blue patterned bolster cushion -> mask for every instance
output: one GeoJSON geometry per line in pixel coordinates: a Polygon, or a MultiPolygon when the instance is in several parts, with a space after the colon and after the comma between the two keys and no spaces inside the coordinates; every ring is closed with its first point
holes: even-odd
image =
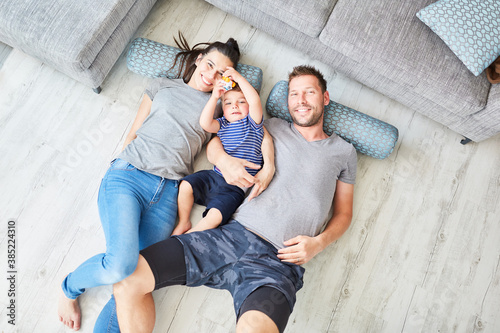
{"type": "MultiPolygon", "coordinates": [[[[137,38],[132,43],[127,55],[127,65],[130,70],[138,74],[152,78],[161,77],[165,77],[173,79],[178,78],[179,64],[172,68],[176,56],[181,50],[175,47],[170,46],[144,38],[137,38]]],[[[261,69],[254,66],[242,64],[238,64],[236,70],[244,76],[258,92],[261,90],[263,74],[261,69]]]]}
{"type": "MultiPolygon", "coordinates": [[[[379,159],[383,159],[389,156],[393,150],[398,139],[398,129],[392,125],[335,102],[331,101],[325,108],[324,123],[324,131],[329,135],[335,133],[354,146],[357,151],[372,157],[379,159]]],[[[269,115],[273,117],[277,117],[291,122],[292,120],[288,110],[288,81],[279,81],[273,88],[266,102],[266,109],[269,115]]]]}

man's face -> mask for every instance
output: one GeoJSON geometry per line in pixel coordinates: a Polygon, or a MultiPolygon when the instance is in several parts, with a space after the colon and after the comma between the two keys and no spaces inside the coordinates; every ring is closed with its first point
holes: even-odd
{"type": "Polygon", "coordinates": [[[324,106],[329,103],[329,96],[328,92],[323,93],[316,77],[312,75],[303,75],[292,79],[289,83],[288,105],[290,114],[295,124],[304,127],[314,126],[323,119],[324,106]]]}

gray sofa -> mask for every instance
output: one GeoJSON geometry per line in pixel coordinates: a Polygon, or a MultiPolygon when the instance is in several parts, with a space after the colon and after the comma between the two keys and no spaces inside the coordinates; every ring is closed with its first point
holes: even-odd
{"type": "Polygon", "coordinates": [[[313,0],[309,1],[295,0],[205,0],[217,7],[244,20],[259,29],[323,62],[338,71],[446,126],[458,133],[474,141],[481,141],[500,133],[500,84],[491,86],[484,73],[476,78],[451,51],[444,42],[416,17],[417,12],[436,0],[393,1],[389,0],[313,0]]]}
{"type": "Polygon", "coordinates": [[[156,0],[79,0],[75,1],[61,0],[1,0],[0,5],[0,41],[39,59],[43,62],[90,87],[100,93],[100,85],[132,37],[137,28],[150,11],[156,0]]]}

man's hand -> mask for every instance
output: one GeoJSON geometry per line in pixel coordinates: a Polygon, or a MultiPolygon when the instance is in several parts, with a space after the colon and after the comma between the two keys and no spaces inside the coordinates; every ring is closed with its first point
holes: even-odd
{"type": "Polygon", "coordinates": [[[298,265],[302,265],[310,260],[320,252],[324,249],[324,246],[318,238],[300,235],[295,237],[284,242],[284,245],[288,247],[278,250],[278,258],[285,262],[293,263],[298,265]]]}
{"type": "Polygon", "coordinates": [[[259,169],[260,165],[255,164],[243,159],[236,158],[228,155],[227,154],[220,162],[217,166],[223,175],[224,179],[228,184],[243,187],[249,187],[255,184],[256,181],[254,176],[250,175],[245,168],[246,167],[254,169],[259,169]]]}
{"type": "Polygon", "coordinates": [[[275,171],[274,165],[268,167],[267,168],[266,163],[263,168],[256,174],[254,178],[255,182],[253,187],[248,197],[248,201],[250,201],[254,198],[261,194],[269,185],[271,181],[273,178],[275,171]]]}

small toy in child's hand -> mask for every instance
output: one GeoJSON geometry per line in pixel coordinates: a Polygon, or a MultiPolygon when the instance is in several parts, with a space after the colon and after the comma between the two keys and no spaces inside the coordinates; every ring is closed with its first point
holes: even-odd
{"type": "Polygon", "coordinates": [[[236,84],[228,77],[222,77],[222,80],[225,81],[223,87],[226,91],[230,90],[235,87],[236,84]]]}

